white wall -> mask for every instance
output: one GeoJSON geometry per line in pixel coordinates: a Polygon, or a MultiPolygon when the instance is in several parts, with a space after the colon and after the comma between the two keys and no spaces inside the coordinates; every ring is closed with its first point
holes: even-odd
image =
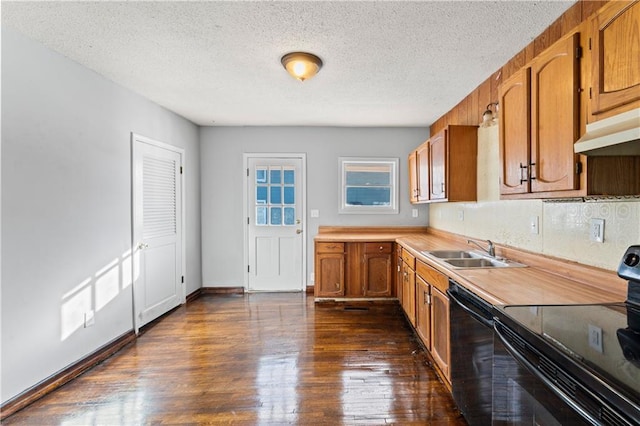
{"type": "Polygon", "coordinates": [[[202,225],[203,285],[207,287],[243,286],[246,267],[243,256],[243,153],[258,153],[291,152],[307,154],[307,255],[308,264],[307,281],[313,270],[313,240],[319,225],[427,226],[428,209],[425,205],[412,207],[409,203],[407,161],[408,153],[429,137],[428,128],[344,128],[320,127],[201,127],[202,225]],[[338,160],[340,156],[398,157],[400,161],[399,180],[400,213],[396,215],[338,215],[338,160]],[[310,209],[319,209],[320,218],[309,218],[310,209]],[[419,208],[419,218],[412,218],[411,208],[419,208]]]}
{"type": "Polygon", "coordinates": [[[91,71],[3,26],[2,31],[2,302],[1,397],[4,402],[83,357],[113,339],[132,329],[132,300],[129,253],[131,238],[131,178],[130,131],[185,148],[186,165],[187,293],[201,287],[199,153],[198,126],[121,87],[91,71]],[[83,329],[84,312],[88,309],[95,309],[95,326],[83,329]]]}
{"type": "Polygon", "coordinates": [[[430,211],[430,226],[466,236],[487,239],[510,246],[615,271],[627,247],[640,242],[640,201],[610,202],[559,202],[536,200],[499,200],[499,185],[498,126],[486,129],[479,128],[478,203],[445,203],[432,205],[430,211]],[[592,218],[605,219],[605,243],[589,241],[589,223],[592,218]],[[537,217],[539,222],[539,233],[531,234],[530,223],[532,217],[537,217]]]}

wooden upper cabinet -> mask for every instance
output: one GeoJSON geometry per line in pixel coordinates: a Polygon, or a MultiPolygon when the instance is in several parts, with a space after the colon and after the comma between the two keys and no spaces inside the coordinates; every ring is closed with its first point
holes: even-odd
{"type": "Polygon", "coordinates": [[[412,151],[408,157],[408,168],[409,180],[410,198],[410,202],[414,204],[418,202],[418,186],[417,163],[417,151],[412,151]]]}
{"type": "Polygon", "coordinates": [[[575,33],[570,37],[560,40],[536,58],[531,64],[531,134],[530,191],[535,192],[558,191],[578,189],[579,178],[576,165],[578,159],[572,146],[579,137],[580,120],[579,97],[580,67],[579,61],[580,33],[575,33]]]}
{"type": "Polygon", "coordinates": [[[591,105],[591,113],[597,121],[599,115],[615,109],[615,114],[640,106],[640,1],[635,1],[612,1],[606,4],[593,18],[591,42],[592,70],[591,105]]]}
{"type": "Polygon", "coordinates": [[[447,130],[444,129],[430,138],[429,143],[430,152],[429,159],[429,199],[433,201],[442,200],[446,200],[447,196],[446,190],[447,160],[447,130]]]}
{"type": "Polygon", "coordinates": [[[408,155],[408,165],[410,189],[410,203],[422,203],[429,200],[429,142],[426,141],[408,155]]]}
{"type": "Polygon", "coordinates": [[[416,173],[418,182],[417,185],[417,202],[424,202],[429,200],[429,155],[430,147],[428,142],[425,142],[416,149],[416,157],[417,171],[416,173]]]}
{"type": "Polygon", "coordinates": [[[514,74],[500,86],[499,91],[499,149],[501,161],[500,180],[500,186],[501,194],[520,194],[529,192],[529,181],[526,176],[530,157],[530,68],[526,67],[514,74]]]}
{"type": "Polygon", "coordinates": [[[563,196],[570,191],[578,190],[580,185],[578,159],[572,146],[579,137],[580,125],[580,33],[576,32],[561,39],[539,55],[524,68],[514,74],[502,84],[499,90],[500,114],[500,154],[501,162],[500,181],[501,195],[509,197],[544,197],[563,196]]]}

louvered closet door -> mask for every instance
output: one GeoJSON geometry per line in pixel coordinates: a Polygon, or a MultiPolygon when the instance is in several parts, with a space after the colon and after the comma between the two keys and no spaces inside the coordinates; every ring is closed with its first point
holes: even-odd
{"type": "Polygon", "coordinates": [[[182,279],[182,240],[181,236],[182,224],[180,168],[181,162],[181,153],[137,139],[134,143],[134,247],[136,261],[134,267],[134,287],[136,318],[137,327],[144,325],[178,305],[183,300],[182,279]]]}

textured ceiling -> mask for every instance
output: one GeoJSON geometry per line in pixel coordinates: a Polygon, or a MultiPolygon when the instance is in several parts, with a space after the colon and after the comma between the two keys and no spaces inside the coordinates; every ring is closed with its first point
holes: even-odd
{"type": "Polygon", "coordinates": [[[152,1],[130,2],[2,2],[2,23],[200,125],[318,125],[341,126],[427,126],[450,109],[538,35],[571,5],[573,1],[454,1],[442,2],[350,1],[228,2],[152,1]],[[281,55],[294,50],[311,51],[322,58],[325,66],[314,79],[302,83],[290,77],[280,65],[281,55]]]}

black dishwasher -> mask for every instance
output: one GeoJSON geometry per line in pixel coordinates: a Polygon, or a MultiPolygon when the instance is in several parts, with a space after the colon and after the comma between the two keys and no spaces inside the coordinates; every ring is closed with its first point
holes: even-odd
{"type": "Polygon", "coordinates": [[[492,371],[493,349],[493,310],[492,306],[479,297],[450,279],[448,293],[450,300],[451,353],[451,373],[452,391],[455,402],[467,421],[471,425],[490,425],[492,417],[492,371]]]}

